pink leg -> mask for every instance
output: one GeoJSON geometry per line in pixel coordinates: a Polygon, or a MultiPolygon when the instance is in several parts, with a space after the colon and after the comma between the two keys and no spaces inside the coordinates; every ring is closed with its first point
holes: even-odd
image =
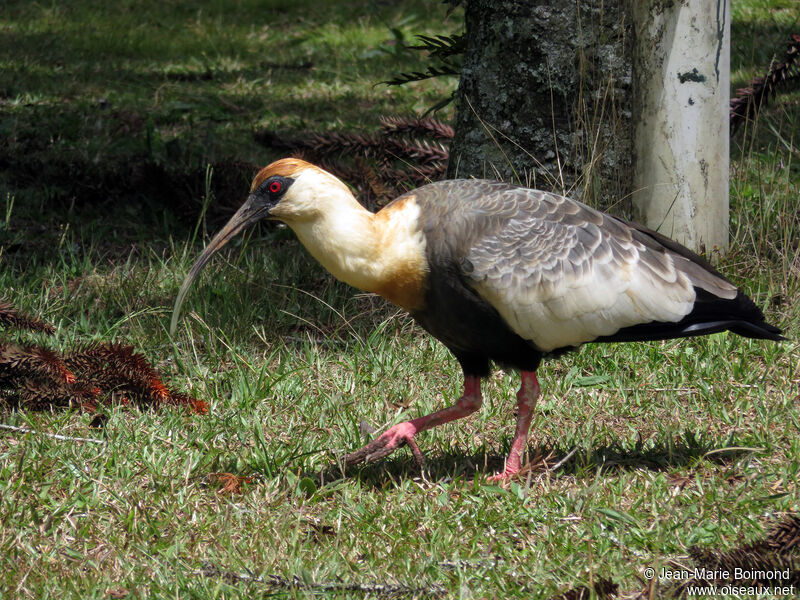
{"type": "Polygon", "coordinates": [[[527,443],[527,438],[531,423],[535,406],[540,393],[540,388],[538,380],[534,372],[523,371],[521,375],[521,386],[517,394],[517,421],[515,434],[507,460],[503,471],[489,478],[489,481],[497,482],[508,479],[518,473],[522,465],[522,459],[527,443]]]}
{"type": "Polygon", "coordinates": [[[482,399],[480,387],[481,377],[466,376],[464,386],[464,393],[454,405],[422,417],[398,424],[389,429],[377,438],[360,449],[345,456],[344,460],[345,464],[350,465],[362,462],[372,462],[388,455],[396,449],[404,444],[409,446],[418,464],[424,464],[424,458],[414,439],[416,433],[469,415],[479,409],[482,404],[482,399]]]}

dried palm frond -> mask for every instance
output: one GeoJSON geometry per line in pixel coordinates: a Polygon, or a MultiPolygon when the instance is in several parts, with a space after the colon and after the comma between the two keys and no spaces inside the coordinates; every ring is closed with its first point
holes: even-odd
{"type": "Polygon", "coordinates": [[[56,353],[48,349],[36,346],[23,346],[12,344],[0,344],[0,385],[13,385],[15,381],[26,379],[33,376],[68,384],[75,383],[76,379],[74,375],[56,353]]]}
{"type": "Polygon", "coordinates": [[[0,326],[26,330],[37,332],[54,333],[55,329],[52,325],[25,313],[17,309],[5,300],[0,300],[0,326]]]}
{"type": "Polygon", "coordinates": [[[206,413],[208,409],[206,404],[186,394],[173,392],[164,384],[156,370],[152,368],[144,356],[135,352],[132,346],[121,344],[95,344],[74,352],[65,358],[65,362],[79,374],[82,380],[89,381],[111,394],[115,398],[125,402],[133,401],[139,404],[152,405],[183,405],[198,413],[206,413]]]}
{"type": "Polygon", "coordinates": [[[696,567],[695,572],[703,575],[685,580],[664,590],[668,597],[683,595],[692,586],[735,584],[741,586],[800,586],[800,515],[791,514],[773,526],[764,538],[753,543],[740,546],[728,551],[719,551],[707,548],[691,547],[689,553],[696,567]],[[730,581],[719,578],[722,573],[739,573],[743,575],[735,581],[730,581]]]}
{"type": "Polygon", "coordinates": [[[789,40],[787,50],[782,61],[774,63],[764,77],[757,77],[753,79],[748,87],[737,90],[736,95],[730,102],[730,131],[733,135],[740,125],[746,121],[754,118],[762,106],[767,104],[775,95],[789,84],[800,84],[800,34],[793,34],[789,40]]]}
{"type": "MultiPolygon", "coordinates": [[[[74,405],[87,410],[95,410],[99,401],[118,400],[125,403],[133,401],[140,404],[158,406],[166,404],[184,406],[195,412],[204,414],[208,412],[207,404],[187,394],[174,392],[165,385],[156,370],[152,368],[144,356],[136,353],[132,347],[122,344],[94,344],[62,358],[57,352],[41,346],[5,343],[0,339],[0,401],[7,401],[33,410],[74,405]]],[[[55,333],[54,327],[37,318],[23,313],[4,300],[0,300],[0,326],[40,332],[55,333]]]]}
{"type": "Polygon", "coordinates": [[[101,390],[89,384],[78,382],[70,384],[44,379],[29,378],[20,382],[10,394],[11,399],[20,406],[33,410],[44,410],[56,407],[76,406],[83,410],[94,412],[97,408],[101,390]]]}
{"type": "Polygon", "coordinates": [[[433,118],[403,117],[383,117],[378,131],[371,133],[352,132],[304,133],[287,135],[268,130],[257,132],[254,139],[268,147],[313,161],[355,187],[361,200],[368,209],[375,210],[409,189],[440,179],[444,176],[449,156],[448,143],[453,137],[453,128],[433,118]]]}
{"type": "Polygon", "coordinates": [[[454,136],[454,131],[452,127],[436,119],[432,118],[403,117],[396,116],[392,117],[381,117],[381,129],[384,134],[398,134],[422,137],[430,137],[437,140],[443,140],[449,143],[454,136]]]}
{"type": "Polygon", "coordinates": [[[800,553],[800,515],[792,514],[785,519],[774,526],[769,533],[765,544],[770,548],[778,552],[788,553],[791,552],[800,553]]]}

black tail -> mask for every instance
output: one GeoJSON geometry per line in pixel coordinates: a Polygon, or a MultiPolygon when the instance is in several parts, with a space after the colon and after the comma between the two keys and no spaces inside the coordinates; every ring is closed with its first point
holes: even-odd
{"type": "Polygon", "coordinates": [[[705,335],[729,330],[744,337],[780,341],[785,340],[780,329],[766,322],[762,312],[747,295],[739,291],[736,297],[730,300],[722,299],[696,287],[697,298],[693,310],[678,322],[654,322],[623,328],[614,334],[596,339],[595,342],[620,342],[668,339],[705,335]]]}

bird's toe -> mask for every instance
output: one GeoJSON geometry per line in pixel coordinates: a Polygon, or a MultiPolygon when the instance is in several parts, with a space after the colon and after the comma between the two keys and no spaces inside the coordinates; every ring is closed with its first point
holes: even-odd
{"type": "Polygon", "coordinates": [[[504,483],[510,481],[515,478],[519,476],[519,469],[515,469],[505,468],[504,470],[491,476],[487,477],[487,482],[496,484],[500,483],[504,483]]]}
{"type": "Polygon", "coordinates": [[[368,463],[376,461],[387,456],[403,444],[408,445],[418,464],[424,465],[425,460],[414,438],[416,430],[408,421],[394,426],[358,450],[345,456],[344,463],[349,466],[364,462],[368,463]]]}

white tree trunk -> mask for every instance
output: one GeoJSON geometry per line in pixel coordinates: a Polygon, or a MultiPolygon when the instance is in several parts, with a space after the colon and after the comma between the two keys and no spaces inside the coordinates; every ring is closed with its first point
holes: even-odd
{"type": "Polygon", "coordinates": [[[669,3],[658,0],[641,0],[633,3],[634,47],[634,112],[633,203],[634,219],[698,251],[724,250],[728,248],[730,44],[730,0],[678,0],[669,3]]]}

